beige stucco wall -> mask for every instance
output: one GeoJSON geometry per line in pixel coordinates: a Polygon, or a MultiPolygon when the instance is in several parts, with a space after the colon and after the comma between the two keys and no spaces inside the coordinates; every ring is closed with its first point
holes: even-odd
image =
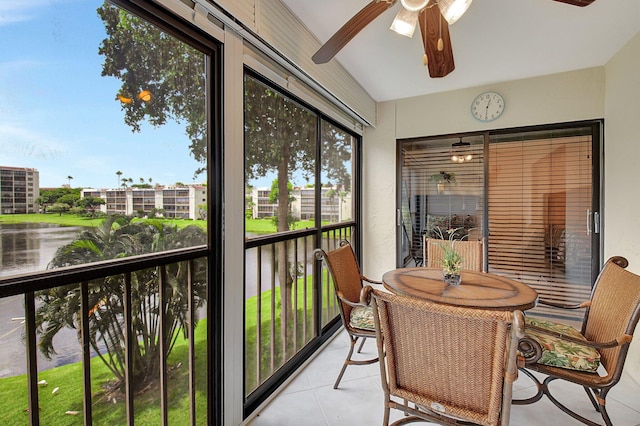
{"type": "MultiPolygon", "coordinates": [[[[395,268],[396,250],[395,224],[396,190],[396,139],[421,136],[439,135],[462,132],[601,118],[605,119],[605,143],[604,254],[605,258],[615,254],[624,255],[630,260],[630,271],[640,273],[640,200],[635,195],[640,176],[637,160],[640,156],[640,134],[636,120],[640,113],[640,35],[636,35],[606,66],[431,95],[386,102],[378,105],[378,126],[365,130],[363,152],[364,181],[363,208],[363,271],[369,277],[378,278],[386,271],[395,268]],[[474,97],[485,90],[497,91],[503,95],[506,107],[502,118],[487,124],[478,122],[470,114],[470,104],[474,97]]],[[[640,380],[640,330],[637,330],[625,373],[627,380],[640,380]]]]}
{"type": "MultiPolygon", "coordinates": [[[[605,229],[604,250],[605,258],[614,255],[623,255],[630,261],[629,270],[640,274],[640,200],[637,196],[640,179],[640,169],[637,164],[640,157],[640,128],[638,120],[640,114],[640,32],[608,62],[606,69],[605,124],[605,175],[604,188],[605,196],[604,223],[605,229]]],[[[640,383],[640,326],[636,331],[629,353],[625,370],[636,382],[640,383]]]]}
{"type": "Polygon", "coordinates": [[[396,139],[423,136],[441,135],[462,132],[593,119],[604,117],[605,83],[605,67],[597,67],[583,70],[431,95],[386,102],[378,105],[377,127],[365,129],[363,148],[363,213],[363,237],[364,247],[363,268],[366,274],[372,278],[378,277],[384,272],[395,267],[396,249],[395,230],[396,186],[396,139]],[[497,120],[490,123],[482,123],[474,119],[470,112],[471,101],[480,93],[487,90],[496,91],[503,95],[505,102],[505,113],[497,120]]]}

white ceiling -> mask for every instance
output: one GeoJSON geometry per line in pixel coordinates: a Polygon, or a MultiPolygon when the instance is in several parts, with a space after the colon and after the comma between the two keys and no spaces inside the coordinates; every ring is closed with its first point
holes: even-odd
{"type": "MultiPolygon", "coordinates": [[[[597,0],[589,6],[581,8],[549,0],[475,0],[464,16],[450,27],[450,31],[456,69],[445,78],[431,79],[422,63],[422,46],[418,28],[411,40],[388,29],[401,6],[399,2],[381,15],[358,34],[335,57],[360,83],[377,102],[483,85],[603,65],[629,40],[640,30],[640,0],[597,0]]],[[[281,0],[323,44],[349,19],[371,1],[368,0],[281,0]]]]}

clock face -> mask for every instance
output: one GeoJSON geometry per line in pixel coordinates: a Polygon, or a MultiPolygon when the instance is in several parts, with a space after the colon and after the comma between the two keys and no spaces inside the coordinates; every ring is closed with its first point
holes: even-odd
{"type": "Polygon", "coordinates": [[[471,104],[471,112],[475,118],[481,121],[486,122],[492,121],[498,118],[503,113],[505,104],[503,98],[500,94],[493,92],[486,92],[477,96],[471,104]]]}

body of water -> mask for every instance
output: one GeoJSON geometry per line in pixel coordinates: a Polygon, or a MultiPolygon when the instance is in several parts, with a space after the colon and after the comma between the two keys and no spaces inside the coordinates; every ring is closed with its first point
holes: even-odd
{"type": "MultiPolygon", "coordinates": [[[[49,224],[0,224],[0,278],[18,274],[44,270],[55,254],[58,248],[74,240],[82,228],[78,227],[65,227],[49,224]]],[[[24,295],[0,298],[0,378],[26,373],[27,369],[25,340],[24,307],[24,295]]],[[[81,347],[77,339],[76,330],[64,329],[54,337],[54,346],[58,353],[48,360],[38,351],[37,362],[39,371],[81,360],[81,347]]]]}

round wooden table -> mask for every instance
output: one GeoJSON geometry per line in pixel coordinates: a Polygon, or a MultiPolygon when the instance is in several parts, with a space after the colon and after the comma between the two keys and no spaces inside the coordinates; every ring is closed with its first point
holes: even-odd
{"type": "Polygon", "coordinates": [[[433,268],[417,267],[415,268],[401,268],[390,271],[383,275],[382,280],[384,287],[395,294],[414,297],[438,303],[490,310],[526,310],[536,306],[538,298],[537,292],[530,287],[520,282],[498,275],[489,273],[465,271],[461,273],[462,281],[459,286],[450,286],[443,282],[443,272],[441,268],[433,268]]]}

